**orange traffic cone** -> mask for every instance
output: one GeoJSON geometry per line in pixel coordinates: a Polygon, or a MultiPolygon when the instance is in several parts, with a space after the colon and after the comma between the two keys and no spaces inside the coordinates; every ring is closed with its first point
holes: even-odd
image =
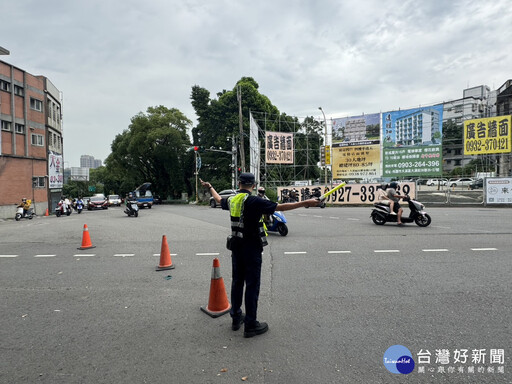
{"type": "Polygon", "coordinates": [[[213,266],[208,304],[206,308],[202,307],[201,306],[201,310],[210,316],[214,318],[221,316],[229,312],[231,305],[227,298],[225,287],[223,279],[220,274],[220,262],[216,257],[213,261],[213,266]]]}
{"type": "Polygon", "coordinates": [[[49,212],[48,207],[45,212],[45,215],[43,216],[49,216],[49,212]]]}
{"type": "Polygon", "coordinates": [[[86,224],[84,224],[82,243],[82,244],[80,248],[77,249],[82,250],[93,248],[96,248],[92,244],[89,233],[88,228],[86,224]]]}
{"type": "Polygon", "coordinates": [[[163,235],[162,240],[160,259],[160,263],[156,269],[156,271],[174,269],[175,267],[172,263],[171,257],[166,237],[167,236],[163,235]]]}

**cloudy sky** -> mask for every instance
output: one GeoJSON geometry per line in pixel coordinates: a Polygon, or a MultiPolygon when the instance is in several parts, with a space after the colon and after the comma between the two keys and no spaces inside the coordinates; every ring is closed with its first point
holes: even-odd
{"type": "Polygon", "coordinates": [[[63,94],[64,133],[66,166],[79,166],[80,155],[85,153],[103,160],[110,154],[112,139],[128,127],[131,117],[151,106],[162,105],[180,110],[195,123],[196,116],[190,102],[191,87],[197,85],[209,90],[212,97],[224,89],[231,89],[242,76],[251,76],[259,83],[259,90],[282,112],[299,117],[312,116],[322,118],[319,106],[332,118],[427,105],[460,98],[464,88],[485,84],[495,90],[512,76],[512,36],[510,0],[479,1],[465,0],[357,0],[239,1],[219,0],[86,0],[1,0],[0,45],[12,53],[0,58],[32,74],[47,76],[63,94]]]}

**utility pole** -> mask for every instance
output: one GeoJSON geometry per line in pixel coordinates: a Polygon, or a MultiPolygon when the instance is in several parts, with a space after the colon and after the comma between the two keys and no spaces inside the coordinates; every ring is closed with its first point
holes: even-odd
{"type": "MultiPolygon", "coordinates": [[[[324,159],[327,160],[327,123],[324,111],[323,111],[322,107],[319,107],[323,115],[325,127],[324,147],[324,159]]],[[[327,161],[325,161],[325,165],[324,169],[325,175],[325,185],[327,188],[328,180],[328,176],[327,174],[328,170],[327,165],[327,161]]]]}
{"type": "Polygon", "coordinates": [[[244,141],[243,130],[242,109],[242,100],[241,87],[239,84],[237,87],[237,98],[239,105],[239,121],[240,151],[241,171],[245,173],[245,160],[244,141]]]}

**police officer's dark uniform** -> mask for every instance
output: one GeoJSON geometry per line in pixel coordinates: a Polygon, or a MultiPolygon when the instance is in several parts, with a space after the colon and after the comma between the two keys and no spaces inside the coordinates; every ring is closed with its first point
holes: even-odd
{"type": "MultiPolygon", "coordinates": [[[[273,214],[278,204],[257,196],[250,195],[250,191],[241,189],[236,196],[222,199],[221,204],[222,209],[230,211],[231,216],[232,236],[237,237],[232,250],[232,278],[231,295],[232,307],[230,312],[233,319],[233,329],[238,329],[243,321],[245,322],[244,337],[250,337],[264,333],[268,330],[268,324],[257,322],[257,308],[260,289],[262,257],[263,246],[267,244],[262,219],[262,214],[273,214]],[[245,284],[245,304],[246,314],[244,319],[241,308],[243,298],[244,282],[245,284]],[[236,206],[240,207],[238,218],[236,206]],[[238,226],[241,221],[243,226],[238,226]]],[[[254,175],[250,173],[241,173],[239,180],[241,185],[251,185],[255,183],[254,175]]]]}
{"type": "Polygon", "coordinates": [[[237,331],[245,321],[244,337],[250,337],[265,333],[268,329],[268,324],[257,321],[257,308],[260,288],[262,257],[263,246],[267,244],[262,215],[266,214],[271,215],[278,208],[281,212],[302,207],[320,206],[321,201],[315,198],[301,201],[278,204],[257,196],[252,196],[250,191],[254,188],[255,180],[254,174],[248,173],[242,173],[239,178],[239,182],[242,188],[237,195],[227,198],[222,198],[215,190],[210,183],[200,179],[202,186],[207,187],[217,203],[220,203],[222,208],[230,211],[232,237],[236,240],[234,245],[230,241],[232,253],[232,276],[231,299],[232,303],[231,314],[233,320],[232,329],[237,331]],[[246,315],[244,316],[241,309],[244,285],[245,283],[245,299],[246,315]],[[250,189],[243,189],[244,186],[250,189]]]}

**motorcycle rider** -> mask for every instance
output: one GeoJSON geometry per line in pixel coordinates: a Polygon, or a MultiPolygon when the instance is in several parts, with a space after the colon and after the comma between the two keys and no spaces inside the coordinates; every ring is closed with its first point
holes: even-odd
{"type": "Polygon", "coordinates": [[[136,201],[135,193],[133,192],[129,192],[126,199],[125,200],[126,209],[125,212],[127,213],[131,211],[132,211],[132,209],[131,204],[136,201]]]}
{"type": "Polygon", "coordinates": [[[394,211],[394,201],[389,198],[386,193],[387,188],[388,190],[388,184],[384,182],[381,186],[381,188],[377,190],[379,202],[386,205],[389,205],[391,215],[397,215],[394,211]]]}
{"type": "Polygon", "coordinates": [[[71,211],[71,202],[68,197],[64,196],[64,201],[66,213],[68,210],[71,211]]]}
{"type": "Polygon", "coordinates": [[[81,196],[80,195],[76,201],[76,204],[77,210],[80,205],[83,209],[84,205],[84,202],[81,196]]]}
{"type": "Polygon", "coordinates": [[[259,187],[258,190],[258,196],[264,199],[269,200],[269,199],[266,195],[265,193],[266,191],[264,187],[259,187]]]}
{"type": "Polygon", "coordinates": [[[386,194],[388,198],[394,202],[394,204],[393,211],[398,214],[397,223],[399,226],[403,225],[401,218],[403,213],[403,209],[401,207],[399,203],[399,199],[407,198],[405,197],[407,196],[398,194],[397,190],[398,186],[398,183],[393,181],[394,182],[391,182],[386,190],[386,194]]]}
{"type": "Polygon", "coordinates": [[[31,204],[31,200],[30,199],[22,198],[22,201],[18,207],[23,207],[23,217],[27,216],[26,215],[26,214],[30,208],[31,204]]]}
{"type": "MultiPolygon", "coordinates": [[[[272,215],[268,214],[263,214],[263,219],[266,226],[271,227],[273,223],[273,219],[272,215]]],[[[259,187],[257,191],[258,192],[257,195],[263,199],[268,200],[270,200],[266,195],[265,193],[266,191],[264,187],[259,187]]]]}

